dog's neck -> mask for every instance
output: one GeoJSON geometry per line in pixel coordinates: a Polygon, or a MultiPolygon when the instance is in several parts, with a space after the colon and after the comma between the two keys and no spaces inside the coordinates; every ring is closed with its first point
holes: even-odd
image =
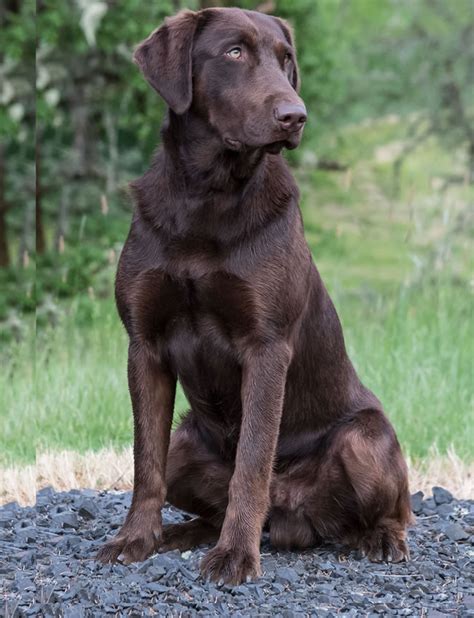
{"type": "Polygon", "coordinates": [[[262,149],[245,150],[237,152],[226,149],[220,136],[202,119],[189,112],[181,116],[170,113],[162,128],[163,147],[157,154],[150,169],[140,178],[132,182],[130,187],[142,217],[154,228],[163,231],[168,238],[205,237],[217,239],[227,243],[265,225],[286,210],[292,200],[297,201],[298,191],[288,167],[282,156],[268,154],[262,149]]]}
{"type": "Polygon", "coordinates": [[[210,193],[218,193],[220,198],[226,194],[235,196],[244,191],[249,182],[256,177],[263,166],[266,154],[263,148],[257,149],[243,149],[239,151],[234,151],[226,148],[221,137],[212,127],[209,123],[191,110],[180,116],[170,111],[162,127],[162,136],[165,153],[172,161],[175,171],[180,171],[188,194],[192,193],[196,196],[200,193],[209,197],[210,193]]]}

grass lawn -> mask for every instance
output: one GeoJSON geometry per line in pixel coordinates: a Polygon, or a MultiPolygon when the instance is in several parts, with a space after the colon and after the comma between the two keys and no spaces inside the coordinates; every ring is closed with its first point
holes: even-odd
{"type": "MultiPolygon", "coordinates": [[[[472,293],[469,278],[472,274],[472,239],[465,218],[466,206],[473,199],[469,189],[461,185],[441,194],[436,188],[438,169],[447,169],[446,154],[429,143],[407,163],[407,176],[401,194],[393,198],[390,187],[390,165],[377,149],[381,133],[386,141],[395,140],[402,130],[392,125],[375,126],[347,129],[345,145],[339,147],[339,156],[352,165],[350,172],[343,174],[321,173],[305,160],[297,171],[307,236],[319,268],[340,313],[350,355],[364,383],[378,394],[397,430],[404,451],[414,458],[426,457],[434,446],[442,453],[451,447],[466,461],[474,460],[473,409],[473,359],[474,331],[472,293]]],[[[3,426],[0,436],[0,464],[34,463],[37,450],[96,450],[108,446],[120,447],[131,444],[132,422],[126,379],[127,342],[111,299],[96,300],[85,293],[63,307],[56,328],[30,329],[30,335],[18,343],[10,344],[1,352],[3,369],[0,375],[0,408],[3,426]]],[[[187,408],[184,396],[178,391],[175,419],[187,408]]],[[[129,221],[123,221],[125,235],[129,221]]]]}
{"type": "MultiPolygon", "coordinates": [[[[335,300],[342,319],[349,351],[362,379],[382,400],[397,430],[405,452],[415,457],[426,456],[434,445],[443,453],[452,445],[457,455],[472,459],[474,441],[472,417],[472,344],[474,337],[470,297],[463,288],[444,287],[395,292],[392,299],[384,303],[368,297],[336,294],[335,300]]],[[[10,374],[4,373],[0,379],[1,406],[8,411],[6,425],[0,439],[3,463],[34,461],[35,449],[69,449],[83,451],[113,445],[119,447],[129,444],[132,436],[132,421],[126,381],[126,362],[127,342],[111,301],[97,301],[94,310],[94,320],[91,326],[76,328],[76,307],[72,306],[61,327],[38,336],[36,348],[36,410],[32,404],[33,376],[30,364],[21,360],[29,354],[27,344],[19,345],[14,352],[17,368],[10,374]]],[[[179,390],[176,405],[176,419],[186,408],[186,401],[179,390]]]]}

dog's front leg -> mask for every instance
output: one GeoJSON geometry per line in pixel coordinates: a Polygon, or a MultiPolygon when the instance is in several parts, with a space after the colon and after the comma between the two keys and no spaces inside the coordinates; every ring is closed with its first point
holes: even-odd
{"type": "Polygon", "coordinates": [[[167,455],[169,444],[176,386],[176,379],[145,344],[132,341],[129,346],[128,369],[129,386],[134,416],[134,487],[132,503],[124,524],[116,537],[100,550],[97,558],[103,562],[113,562],[117,559],[126,564],[131,562],[144,560],[154,552],[159,545],[162,530],[161,511],[166,496],[165,473],[167,455]]]}
{"type": "Polygon", "coordinates": [[[200,565],[203,575],[215,581],[235,584],[260,575],[260,543],[262,528],[269,505],[269,488],[283,405],[286,376],[291,354],[287,343],[278,343],[264,348],[254,349],[248,353],[243,365],[241,394],[242,400],[242,420],[233,476],[230,483],[227,509],[220,537],[216,547],[208,552],[200,565]]]}

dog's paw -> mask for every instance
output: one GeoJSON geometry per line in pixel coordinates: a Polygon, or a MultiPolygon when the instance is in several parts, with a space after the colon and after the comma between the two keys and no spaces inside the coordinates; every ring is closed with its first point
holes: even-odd
{"type": "Polygon", "coordinates": [[[201,562],[201,573],[204,578],[209,579],[217,583],[223,583],[233,585],[238,585],[243,582],[250,581],[261,575],[260,560],[259,555],[237,548],[223,549],[218,545],[208,552],[201,562]]]}
{"type": "Polygon", "coordinates": [[[367,547],[362,550],[367,556],[368,559],[372,562],[391,562],[396,563],[406,561],[408,561],[410,557],[409,549],[407,543],[403,540],[399,540],[377,547],[367,547]]]}
{"type": "Polygon", "coordinates": [[[390,531],[382,529],[374,531],[372,535],[367,535],[361,542],[359,548],[361,555],[366,557],[372,562],[392,562],[396,563],[409,560],[410,554],[408,546],[404,537],[404,533],[390,531]]]}
{"type": "Polygon", "coordinates": [[[158,552],[163,553],[177,549],[182,552],[192,549],[197,546],[207,543],[216,542],[219,536],[219,529],[201,518],[197,518],[189,521],[176,524],[168,524],[163,527],[162,538],[158,552]]]}
{"type": "Polygon", "coordinates": [[[115,538],[105,544],[98,552],[96,559],[105,564],[119,562],[125,565],[135,562],[139,562],[146,559],[157,551],[160,543],[161,535],[161,527],[157,526],[153,527],[149,527],[145,530],[131,529],[124,526],[115,538]]]}

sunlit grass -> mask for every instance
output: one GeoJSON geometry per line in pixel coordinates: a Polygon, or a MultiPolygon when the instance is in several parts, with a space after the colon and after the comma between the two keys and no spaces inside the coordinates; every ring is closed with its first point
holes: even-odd
{"type": "Polygon", "coordinates": [[[414,457],[425,456],[433,445],[444,453],[452,445],[459,456],[472,459],[474,455],[473,389],[474,383],[474,340],[473,299],[470,290],[460,286],[434,284],[401,291],[378,306],[381,299],[374,298],[345,303],[342,297],[338,304],[343,320],[350,355],[362,379],[379,397],[396,428],[404,450],[414,457]]]}
{"type": "MultiPolygon", "coordinates": [[[[472,459],[474,445],[472,406],[474,330],[472,316],[472,297],[467,288],[437,285],[396,291],[389,297],[363,293],[356,295],[347,294],[335,288],[331,290],[343,322],[348,349],[362,379],[379,396],[396,428],[404,451],[414,457],[423,457],[434,445],[444,454],[451,445],[460,457],[472,459]]],[[[79,307],[73,303],[59,326],[41,333],[36,342],[36,402],[32,403],[33,377],[31,342],[25,342],[12,352],[18,369],[1,377],[2,409],[6,410],[6,421],[0,439],[2,463],[33,462],[36,450],[71,449],[81,451],[109,446],[122,447],[132,441],[132,422],[126,377],[127,341],[111,301],[94,301],[93,319],[88,326],[77,327],[79,307]]],[[[186,408],[186,401],[179,391],[176,404],[176,419],[186,408]]]]}
{"type": "MultiPolygon", "coordinates": [[[[60,326],[41,333],[37,340],[37,435],[36,444],[39,449],[46,448],[96,449],[110,443],[120,446],[130,443],[132,432],[132,417],[127,385],[126,365],[127,361],[127,338],[112,301],[92,301],[94,308],[90,324],[77,328],[77,306],[72,303],[60,326]]],[[[187,403],[179,391],[176,402],[176,411],[183,411],[187,403]]]]}
{"type": "Polygon", "coordinates": [[[0,363],[0,417],[1,421],[0,442],[0,460],[12,462],[17,461],[32,461],[35,452],[36,416],[35,393],[35,331],[33,322],[26,325],[27,337],[19,342],[11,342],[1,350],[0,363]]]}

